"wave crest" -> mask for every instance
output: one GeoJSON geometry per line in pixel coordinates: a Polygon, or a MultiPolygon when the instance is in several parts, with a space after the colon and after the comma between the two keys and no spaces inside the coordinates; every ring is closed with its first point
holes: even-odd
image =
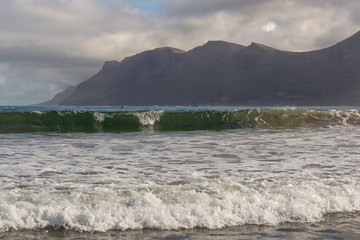
{"type": "Polygon", "coordinates": [[[262,181],[253,186],[233,185],[209,183],[201,189],[193,189],[189,185],[161,186],[154,186],[158,191],[153,191],[150,185],[148,189],[140,191],[133,191],[131,196],[122,196],[118,191],[98,188],[96,193],[74,192],[70,194],[62,194],[44,190],[40,192],[41,198],[21,198],[21,196],[12,196],[17,202],[7,202],[3,201],[0,205],[0,231],[7,231],[11,229],[36,229],[50,227],[57,229],[61,228],[92,232],[97,231],[137,229],[149,228],[154,229],[186,229],[200,227],[213,229],[246,224],[275,225],[286,222],[314,222],[322,220],[325,214],[339,212],[359,211],[360,187],[352,184],[344,184],[337,186],[332,186],[319,182],[311,181],[280,185],[279,184],[262,181]]]}
{"type": "Polygon", "coordinates": [[[317,111],[309,109],[290,109],[255,109],[236,111],[218,111],[214,110],[208,111],[198,111],[176,112],[161,110],[126,112],[102,112],[80,111],[64,111],[30,112],[0,113],[0,133],[23,132],[131,132],[151,130],[165,131],[213,130],[247,128],[259,128],[263,129],[324,127],[354,125],[360,125],[360,113],[358,110],[342,111],[335,110],[323,111],[317,111]]]}

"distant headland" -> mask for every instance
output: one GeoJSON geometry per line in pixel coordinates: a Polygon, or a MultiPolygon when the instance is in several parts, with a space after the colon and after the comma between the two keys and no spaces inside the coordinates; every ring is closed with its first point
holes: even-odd
{"type": "Polygon", "coordinates": [[[81,105],[104,106],[141,105],[235,105],[244,106],[271,105],[301,105],[305,106],[344,105],[360,105],[360,31],[349,38],[325,49],[306,52],[292,52],[279,50],[257,43],[252,43],[248,46],[222,41],[210,41],[203,45],[188,51],[184,51],[176,48],[165,47],[147,51],[126,58],[120,62],[116,61],[105,62],[102,69],[91,78],[58,94],[51,100],[37,105],[81,105]]]}

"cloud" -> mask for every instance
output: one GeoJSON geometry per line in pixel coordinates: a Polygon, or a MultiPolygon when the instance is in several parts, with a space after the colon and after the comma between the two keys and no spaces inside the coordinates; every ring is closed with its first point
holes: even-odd
{"type": "MultiPolygon", "coordinates": [[[[304,0],[273,0],[269,1],[235,0],[226,0],[222,1],[212,0],[199,0],[195,1],[187,0],[175,0],[168,4],[168,14],[182,19],[194,19],[198,26],[192,25],[194,38],[197,31],[204,32],[205,30],[207,36],[213,36],[216,38],[229,39],[236,42],[246,44],[252,41],[261,42],[268,45],[285,50],[294,50],[298,51],[307,50],[311,50],[324,47],[328,44],[333,44],[350,35],[359,30],[359,24],[355,21],[360,12],[358,9],[353,13],[354,5],[360,5],[354,0],[347,1],[327,0],[320,0],[316,1],[304,0]],[[271,21],[277,26],[275,31],[270,31],[272,34],[264,34],[264,25],[271,21]],[[219,17],[226,20],[225,24],[220,21],[213,21],[219,17]]],[[[182,20],[179,24],[185,24],[182,20]]],[[[274,25],[270,24],[267,28],[274,25]]]]}
{"type": "Polygon", "coordinates": [[[159,13],[159,12],[164,4],[168,1],[171,1],[169,0],[126,0],[126,3],[130,6],[134,8],[136,8],[142,11],[150,12],[155,13],[159,13]]]}
{"type": "Polygon", "coordinates": [[[138,0],[134,1],[126,0],[2,0],[0,4],[0,47],[0,104],[31,104],[47,100],[68,86],[77,84],[98,72],[104,61],[116,59],[120,61],[125,57],[146,50],[162,46],[171,46],[188,50],[211,40],[219,39],[246,45],[254,41],[284,50],[292,50],[301,51],[327,47],[343,39],[360,30],[360,5],[357,0],[340,1],[336,0],[222,0],[138,0]]]}
{"type": "Polygon", "coordinates": [[[270,32],[275,30],[277,26],[276,23],[275,23],[271,21],[267,22],[262,28],[265,32],[270,32]]]}
{"type": "Polygon", "coordinates": [[[147,15],[117,1],[73,0],[53,0],[47,1],[37,0],[27,1],[17,0],[9,1],[5,0],[0,3],[0,21],[7,24],[0,24],[0,62],[3,66],[0,70],[1,81],[0,96],[0,104],[31,104],[43,101],[50,98],[55,94],[68,86],[76,84],[88,78],[99,70],[103,62],[110,59],[121,59],[127,55],[153,47],[147,43],[145,22],[150,22],[143,19],[147,15]]]}

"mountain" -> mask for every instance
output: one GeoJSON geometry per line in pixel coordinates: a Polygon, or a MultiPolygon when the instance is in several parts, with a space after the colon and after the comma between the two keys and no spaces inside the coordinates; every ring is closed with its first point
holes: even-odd
{"type": "Polygon", "coordinates": [[[41,103],[33,105],[35,106],[53,106],[60,105],[61,102],[68,97],[74,92],[76,88],[74,87],[68,87],[67,89],[57,94],[56,94],[54,98],[48,101],[41,103]]]}
{"type": "Polygon", "coordinates": [[[116,61],[105,62],[101,71],[89,79],[81,83],[68,95],[58,101],[58,105],[108,105],[112,106],[121,105],[360,105],[360,31],[349,38],[337,44],[327,48],[308,52],[294,52],[282,51],[254,42],[247,46],[221,41],[209,41],[204,45],[188,51],[167,47],[146,51],[124,59],[120,62],[116,61]]]}

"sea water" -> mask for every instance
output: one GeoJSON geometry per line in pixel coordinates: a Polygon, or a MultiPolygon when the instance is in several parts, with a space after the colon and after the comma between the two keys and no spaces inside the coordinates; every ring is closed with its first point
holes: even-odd
{"type": "MultiPolygon", "coordinates": [[[[220,239],[239,239],[245,231],[247,239],[266,235],[272,229],[292,229],[307,233],[303,236],[318,236],[319,231],[333,237],[343,233],[349,238],[360,233],[356,228],[345,228],[344,222],[355,225],[359,223],[360,197],[360,110],[352,108],[316,108],[175,107],[0,107],[0,232],[2,236],[11,238],[23,234],[21,239],[50,231],[55,239],[59,232],[69,231],[77,237],[109,233],[113,236],[146,231],[145,235],[135,235],[149,238],[166,237],[169,232],[195,238],[202,228],[199,239],[219,239],[210,237],[215,233],[220,239]],[[337,229],[334,233],[324,231],[329,224],[329,218],[336,223],[337,229]],[[313,225],[320,224],[317,230],[310,230],[313,225]]],[[[270,236],[282,236],[277,232],[270,236]]]]}

